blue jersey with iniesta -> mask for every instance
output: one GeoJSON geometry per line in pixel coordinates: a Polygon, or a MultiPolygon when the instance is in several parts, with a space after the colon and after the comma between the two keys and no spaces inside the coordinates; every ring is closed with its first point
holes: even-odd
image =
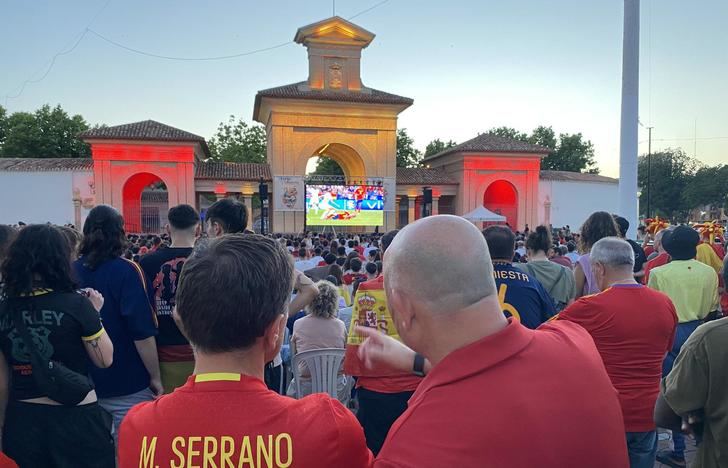
{"type": "Polygon", "coordinates": [[[512,316],[520,321],[526,327],[534,329],[556,314],[554,302],[537,279],[518,269],[510,263],[502,262],[494,262],[494,269],[493,273],[496,285],[499,300],[505,316],[512,316]]]}

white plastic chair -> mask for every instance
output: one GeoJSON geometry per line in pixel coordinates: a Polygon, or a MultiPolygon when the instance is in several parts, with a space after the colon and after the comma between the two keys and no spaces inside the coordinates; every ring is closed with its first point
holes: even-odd
{"type": "Polygon", "coordinates": [[[301,374],[300,376],[299,362],[304,361],[311,375],[312,393],[328,393],[333,399],[338,399],[338,380],[339,373],[345,354],[345,350],[341,348],[324,348],[315,350],[301,352],[294,355],[292,361],[292,370],[294,378],[297,398],[303,398],[300,386],[301,374]]]}

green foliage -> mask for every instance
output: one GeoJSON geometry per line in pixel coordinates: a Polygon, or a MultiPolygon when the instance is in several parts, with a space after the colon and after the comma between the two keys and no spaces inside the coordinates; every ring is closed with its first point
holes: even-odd
{"type": "MultiPolygon", "coordinates": [[[[657,215],[679,221],[687,220],[689,209],[693,208],[685,196],[685,191],[693,177],[699,168],[699,162],[691,158],[681,149],[666,149],[660,152],[651,154],[651,182],[650,186],[651,216],[657,215]]],[[[648,155],[641,155],[638,160],[638,183],[641,188],[640,205],[640,212],[646,214],[648,163],[648,155]]]]}
{"type": "Polygon", "coordinates": [[[579,133],[573,134],[563,133],[559,135],[558,142],[552,127],[538,126],[530,135],[509,127],[499,127],[491,129],[488,133],[503,137],[514,139],[545,147],[552,150],[541,162],[541,169],[546,170],[556,170],[560,171],[598,173],[596,164],[593,144],[588,140],[584,140],[583,135],[579,133]]]}
{"type": "Polygon", "coordinates": [[[208,142],[213,160],[235,162],[265,163],[267,159],[266,149],[267,145],[266,133],[263,126],[255,124],[249,125],[241,119],[237,120],[234,115],[230,115],[228,121],[220,123],[216,133],[208,142]]]}
{"type": "Polygon", "coordinates": [[[345,175],[342,169],[338,163],[332,159],[325,156],[318,157],[317,165],[315,169],[312,174],[321,175],[345,175]]]}
{"type": "Polygon", "coordinates": [[[414,147],[414,141],[407,133],[406,129],[402,128],[397,130],[396,145],[396,167],[417,167],[421,165],[422,157],[422,153],[414,147]]]}
{"type": "Polygon", "coordinates": [[[718,165],[710,167],[701,167],[696,171],[694,176],[690,178],[683,193],[686,205],[690,208],[694,208],[707,205],[712,205],[716,207],[724,207],[728,202],[728,165],[718,165]]]}
{"type": "Polygon", "coordinates": [[[8,116],[4,108],[0,108],[0,156],[5,157],[36,158],[91,157],[89,145],[77,138],[77,134],[88,129],[88,125],[81,115],[70,116],[58,105],[52,109],[49,105],[44,105],[33,113],[25,112],[16,112],[8,116]]]}
{"type": "Polygon", "coordinates": [[[424,158],[438,153],[454,146],[456,146],[456,142],[452,140],[448,140],[447,142],[444,142],[439,139],[435,139],[427,144],[424,154],[424,158]]]}

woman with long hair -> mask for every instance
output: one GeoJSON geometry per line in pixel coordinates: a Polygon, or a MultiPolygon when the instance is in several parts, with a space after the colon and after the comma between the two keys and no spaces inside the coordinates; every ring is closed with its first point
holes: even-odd
{"type": "Polygon", "coordinates": [[[149,301],[144,276],[139,266],[121,257],[125,249],[126,241],[122,217],[114,208],[101,204],[91,210],[85,221],[79,259],[74,262],[75,273],[82,286],[97,289],[106,299],[100,315],[114,344],[114,364],[108,369],[91,372],[98,393],[100,405],[113,415],[116,438],[122,420],[131,407],[141,402],[151,400],[163,393],[155,337],[157,333],[156,320],[149,301]]]}
{"type": "Polygon", "coordinates": [[[0,300],[0,403],[0,425],[3,429],[2,450],[22,467],[114,467],[114,452],[110,416],[97,404],[97,395],[87,376],[89,358],[95,366],[106,368],[112,364],[113,346],[101,323],[98,311],[104,302],[100,294],[93,290],[77,291],[71,276],[71,251],[68,241],[56,227],[49,225],[30,225],[21,230],[9,248],[2,266],[3,296],[0,300]],[[49,363],[60,364],[73,373],[80,387],[72,402],[59,397],[48,384],[49,363]]]}
{"type": "Polygon", "coordinates": [[[609,237],[619,237],[619,229],[612,215],[606,212],[600,211],[591,214],[584,223],[581,228],[580,243],[582,254],[575,265],[574,274],[576,286],[576,297],[593,294],[600,292],[599,288],[593,275],[589,258],[589,253],[593,245],[602,238],[609,237]]]}
{"type": "Polygon", "coordinates": [[[526,240],[528,263],[515,264],[517,268],[534,277],[538,280],[553,300],[557,311],[561,310],[573,301],[576,293],[574,276],[571,269],[549,260],[548,253],[553,246],[551,233],[546,226],[541,225],[529,234],[526,240]]]}

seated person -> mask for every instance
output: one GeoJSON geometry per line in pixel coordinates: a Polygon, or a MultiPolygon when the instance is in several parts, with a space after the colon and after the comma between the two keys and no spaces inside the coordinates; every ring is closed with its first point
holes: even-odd
{"type": "Polygon", "coordinates": [[[195,371],[185,385],[158,399],[137,405],[128,413],[121,426],[118,456],[120,468],[147,466],[270,466],[275,459],[276,466],[367,467],[372,464],[372,455],[366,446],[363,431],[354,415],[337,401],[324,394],[311,395],[299,400],[288,398],[267,389],[264,380],[264,366],[278,354],[283,338],[290,293],[293,288],[294,272],[290,254],[275,240],[257,235],[231,234],[211,241],[209,245],[189,257],[182,273],[176,295],[175,319],[195,350],[195,371]]]}
{"type": "MultiPolygon", "coordinates": [[[[291,339],[291,347],[294,355],[306,351],[328,348],[337,348],[344,349],[347,337],[346,327],[343,321],[337,318],[339,295],[336,286],[327,281],[321,281],[316,284],[319,290],[319,295],[306,307],[307,315],[294,323],[291,339]]],[[[305,362],[299,362],[299,370],[301,378],[299,384],[303,396],[311,393],[311,374],[305,362]]],[[[345,402],[347,398],[346,378],[341,369],[339,373],[338,386],[339,401],[345,402]]],[[[296,395],[296,383],[292,381],[287,392],[289,396],[300,397],[300,395],[296,395]]]]}

